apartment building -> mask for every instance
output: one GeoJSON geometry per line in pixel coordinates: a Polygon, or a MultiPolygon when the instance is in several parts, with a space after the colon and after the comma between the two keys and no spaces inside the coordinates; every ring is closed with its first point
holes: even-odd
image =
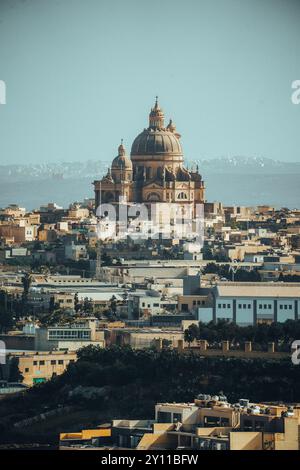
{"type": "Polygon", "coordinates": [[[8,362],[12,358],[18,358],[18,368],[23,377],[23,384],[30,386],[50,380],[53,377],[62,374],[66,369],[69,363],[76,361],[77,357],[75,352],[64,352],[54,351],[52,352],[47,352],[43,353],[35,352],[31,352],[21,353],[23,352],[10,353],[7,358],[8,362]]]}
{"type": "Polygon", "coordinates": [[[178,301],[174,298],[168,298],[164,296],[159,292],[154,290],[145,290],[147,291],[136,292],[130,293],[128,300],[128,319],[137,319],[144,316],[148,316],[162,313],[167,310],[174,311],[177,307],[178,301]]]}
{"type": "Polygon", "coordinates": [[[22,226],[10,224],[0,224],[0,238],[10,238],[14,240],[14,243],[19,243],[32,241],[35,239],[36,235],[36,226],[22,226]]]}
{"type": "Polygon", "coordinates": [[[226,397],[222,396],[199,395],[193,403],[158,403],[155,408],[155,420],[113,420],[112,425],[112,439],[111,446],[115,447],[142,450],[178,449],[213,450],[299,450],[300,406],[296,405],[292,407],[287,405],[273,406],[265,404],[250,403],[248,399],[241,399],[235,404],[228,403],[226,397]],[[245,424],[250,417],[254,421],[264,422],[264,426],[245,428],[245,424]],[[273,422],[273,428],[269,426],[273,422]]]}
{"type": "Polygon", "coordinates": [[[74,309],[74,295],[73,293],[61,292],[55,292],[53,295],[54,300],[54,304],[58,306],[58,308],[63,309],[74,309]]]}
{"type": "Polygon", "coordinates": [[[35,351],[43,351],[64,350],[75,351],[90,344],[96,345],[101,347],[105,347],[104,330],[100,330],[97,326],[97,321],[93,318],[81,322],[63,325],[60,325],[48,327],[42,327],[36,330],[35,335],[35,351]]]}
{"type": "Polygon", "coordinates": [[[207,295],[179,295],[178,298],[178,310],[182,312],[197,312],[200,307],[204,308],[207,307],[212,307],[211,296],[207,295]]]}

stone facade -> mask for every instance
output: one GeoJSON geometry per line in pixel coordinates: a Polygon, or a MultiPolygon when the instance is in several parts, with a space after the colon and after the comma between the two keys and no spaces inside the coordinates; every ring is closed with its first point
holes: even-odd
{"type": "Polygon", "coordinates": [[[144,129],[135,139],[132,145],[130,159],[127,155],[122,141],[118,149],[118,154],[114,159],[108,173],[100,180],[94,181],[95,199],[96,209],[100,204],[109,203],[118,205],[120,201],[128,204],[133,203],[142,203],[148,205],[155,203],[176,203],[183,206],[188,205],[193,208],[198,203],[204,203],[205,186],[197,167],[189,171],[184,165],[183,151],[180,141],[180,135],[171,119],[165,128],[164,121],[164,114],[156,99],[155,105],[151,110],[149,116],[149,127],[144,129]]]}

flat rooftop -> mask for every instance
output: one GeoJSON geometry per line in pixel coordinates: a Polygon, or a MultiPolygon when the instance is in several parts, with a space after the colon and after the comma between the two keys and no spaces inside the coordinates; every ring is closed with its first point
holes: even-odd
{"type": "Polygon", "coordinates": [[[298,297],[300,298],[300,283],[268,282],[263,283],[263,282],[222,282],[216,284],[215,289],[219,297],[263,297],[261,298],[270,297],[283,297],[287,298],[289,297],[293,298],[298,297]]]}

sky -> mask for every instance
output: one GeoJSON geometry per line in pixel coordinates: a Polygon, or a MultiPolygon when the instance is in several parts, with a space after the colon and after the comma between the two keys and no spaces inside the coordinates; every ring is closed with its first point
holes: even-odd
{"type": "Polygon", "coordinates": [[[300,106],[291,103],[292,82],[300,78],[300,0],[41,0],[0,0],[0,79],[6,84],[6,104],[0,106],[0,164],[98,160],[109,161],[116,155],[118,146],[122,137],[129,154],[132,142],[136,135],[148,126],[148,114],[157,94],[167,119],[171,116],[182,136],[184,154],[188,160],[236,156],[263,157],[286,161],[300,161],[300,106]]]}

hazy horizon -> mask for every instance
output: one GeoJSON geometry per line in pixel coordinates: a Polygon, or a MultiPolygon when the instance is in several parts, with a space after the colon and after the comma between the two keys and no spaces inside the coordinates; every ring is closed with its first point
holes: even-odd
{"type": "Polygon", "coordinates": [[[6,105],[0,105],[0,164],[44,163],[93,160],[110,161],[115,155],[119,142],[123,137],[128,153],[136,135],[148,125],[148,114],[157,94],[167,119],[171,116],[182,136],[184,155],[189,161],[239,155],[291,162],[300,162],[299,147],[300,106],[291,103],[291,83],[300,77],[299,57],[300,31],[300,2],[296,0],[194,0],[178,1],[106,0],[0,0],[0,80],[5,80],[7,92],[6,105]]]}

